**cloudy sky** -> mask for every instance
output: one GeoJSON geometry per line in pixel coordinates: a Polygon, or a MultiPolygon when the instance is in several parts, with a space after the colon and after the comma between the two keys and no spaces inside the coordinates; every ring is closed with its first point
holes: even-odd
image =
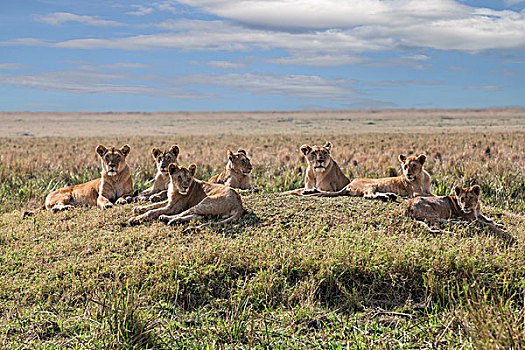
{"type": "Polygon", "coordinates": [[[174,1],[92,0],[1,0],[0,5],[0,110],[145,110],[288,110],[311,109],[422,108],[441,108],[525,106],[525,0],[265,0],[186,0],[174,1]]]}

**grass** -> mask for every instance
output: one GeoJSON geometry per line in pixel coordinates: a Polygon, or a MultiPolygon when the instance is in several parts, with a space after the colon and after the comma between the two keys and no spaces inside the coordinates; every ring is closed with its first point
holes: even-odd
{"type": "Polygon", "coordinates": [[[509,133],[421,135],[372,134],[311,137],[255,136],[248,141],[239,136],[217,137],[81,139],[55,138],[3,139],[1,145],[0,184],[0,341],[3,348],[79,349],[314,348],[338,349],[405,348],[524,348],[525,217],[523,133],[509,133]],[[103,212],[94,208],[80,208],[56,214],[42,212],[23,220],[20,212],[39,206],[50,189],[94,178],[100,170],[94,151],[96,143],[133,146],[128,160],[134,171],[135,188],[140,190],[154,171],[149,154],[151,147],[180,144],[182,164],[198,162],[198,178],[208,178],[224,165],[227,148],[246,148],[256,169],[252,179],[261,192],[242,196],[246,211],[241,220],[229,225],[202,228],[168,227],[158,222],[132,227],[127,226],[131,204],[103,212]],[[388,204],[356,198],[307,198],[280,196],[279,192],[300,186],[304,168],[298,148],[302,143],[318,144],[330,139],[334,145],[333,155],[348,176],[384,176],[398,167],[395,160],[398,153],[427,153],[434,193],[449,194],[455,184],[480,184],[484,192],[485,213],[505,225],[514,242],[477,226],[461,224],[447,227],[457,235],[431,235],[416,223],[401,217],[406,201],[388,204]]]}

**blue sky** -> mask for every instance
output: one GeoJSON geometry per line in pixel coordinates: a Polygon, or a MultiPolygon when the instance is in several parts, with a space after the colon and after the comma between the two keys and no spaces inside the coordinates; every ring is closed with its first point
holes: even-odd
{"type": "Polygon", "coordinates": [[[275,0],[268,1],[232,0],[131,1],[22,0],[0,2],[0,110],[124,111],[129,110],[269,110],[403,108],[444,108],[525,106],[525,1],[513,0],[456,1],[450,0],[275,0]]]}

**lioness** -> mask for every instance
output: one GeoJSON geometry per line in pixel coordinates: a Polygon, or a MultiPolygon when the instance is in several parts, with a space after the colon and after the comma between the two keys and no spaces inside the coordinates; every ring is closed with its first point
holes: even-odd
{"type": "Polygon", "coordinates": [[[471,187],[466,187],[456,186],[454,190],[456,195],[452,196],[419,197],[411,200],[408,204],[404,212],[405,217],[413,218],[424,224],[429,231],[433,233],[438,233],[442,231],[438,230],[432,230],[424,221],[433,225],[437,225],[442,222],[452,218],[458,218],[467,221],[474,221],[476,220],[493,228],[502,228],[503,226],[495,223],[481,213],[481,190],[480,186],[476,185],[471,187]]]}
{"type": "Polygon", "coordinates": [[[151,152],[153,158],[156,164],[157,172],[152,186],[139,194],[138,199],[140,201],[152,200],[154,202],[159,202],[167,199],[167,191],[170,180],[168,173],[168,167],[170,163],[179,164],[177,159],[179,152],[179,147],[176,145],[172,145],[170,149],[162,151],[158,148],[153,148],[151,152]]]}
{"type": "Polygon", "coordinates": [[[175,164],[169,164],[168,171],[170,178],[170,182],[168,190],[168,198],[166,201],[145,206],[133,207],[134,212],[144,214],[128,219],[131,225],[140,223],[141,221],[159,218],[170,225],[200,219],[204,216],[211,215],[218,215],[224,218],[218,223],[227,223],[240,217],[243,212],[242,202],[239,194],[233,189],[220,184],[215,184],[195,179],[196,164],[192,164],[189,168],[181,167],[175,164]]]}
{"type": "Polygon", "coordinates": [[[314,194],[313,195],[325,197],[346,196],[363,196],[368,199],[379,199],[385,201],[390,200],[394,200],[399,196],[410,198],[420,196],[432,196],[430,189],[431,179],[429,174],[422,168],[426,160],[426,156],[423,154],[416,156],[411,156],[407,157],[401,154],[398,158],[402,166],[402,176],[375,179],[363,178],[354,179],[351,183],[341,190],[337,192],[325,192],[314,194]]]}
{"type": "Polygon", "coordinates": [[[223,185],[244,190],[252,189],[250,177],[250,174],[252,170],[252,166],[245,150],[239,149],[236,155],[229,150],[227,151],[228,161],[225,168],[221,173],[212,177],[207,181],[210,183],[225,184],[223,185]]]}
{"type": "Polygon", "coordinates": [[[130,168],[126,162],[126,158],[130,151],[130,147],[127,144],[120,148],[113,147],[107,148],[102,145],[98,145],[95,150],[101,159],[102,167],[101,178],[96,179],[82,184],[61,188],[50,193],[45,200],[45,208],[54,212],[64,210],[83,205],[96,205],[102,209],[113,207],[113,203],[120,204],[124,204],[130,201],[133,194],[133,187],[130,168]]]}
{"type": "Polygon", "coordinates": [[[338,191],[344,188],[350,181],[343,173],[337,163],[331,158],[330,151],[332,146],[330,142],[326,142],[325,146],[310,146],[306,144],[300,147],[301,151],[306,158],[308,166],[305,172],[305,188],[283,192],[284,194],[307,195],[317,193],[321,191],[328,192],[338,191]]]}

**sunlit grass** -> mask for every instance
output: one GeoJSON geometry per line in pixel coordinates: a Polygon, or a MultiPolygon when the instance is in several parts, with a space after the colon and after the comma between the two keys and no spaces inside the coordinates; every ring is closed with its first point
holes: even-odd
{"type": "Polygon", "coordinates": [[[521,348],[524,341],[524,207],[524,134],[505,134],[444,134],[434,138],[423,135],[382,135],[298,137],[215,137],[103,139],[4,139],[1,144],[0,185],[0,342],[4,348],[55,348],[72,347],[92,349],[173,348],[355,348],[521,348]],[[263,191],[242,195],[246,211],[241,220],[225,226],[212,226],[199,230],[165,226],[157,222],[131,227],[125,225],[131,214],[131,204],[103,212],[95,208],[80,208],[56,214],[41,212],[22,220],[22,211],[39,207],[51,189],[82,182],[98,177],[99,165],[94,150],[98,143],[109,145],[131,144],[130,159],[136,190],[145,189],[145,181],[155,175],[150,148],[179,144],[182,164],[198,163],[197,177],[205,179],[223,169],[227,149],[246,148],[254,166],[253,184],[263,191]],[[401,216],[407,201],[386,204],[357,198],[306,198],[281,196],[278,192],[302,186],[304,166],[298,148],[303,143],[319,144],[329,140],[334,144],[333,156],[348,176],[387,176],[397,167],[397,154],[427,153],[434,194],[449,194],[455,184],[482,185],[486,214],[506,227],[514,242],[477,226],[463,224],[446,226],[457,235],[430,235],[425,229],[401,216]]]}

